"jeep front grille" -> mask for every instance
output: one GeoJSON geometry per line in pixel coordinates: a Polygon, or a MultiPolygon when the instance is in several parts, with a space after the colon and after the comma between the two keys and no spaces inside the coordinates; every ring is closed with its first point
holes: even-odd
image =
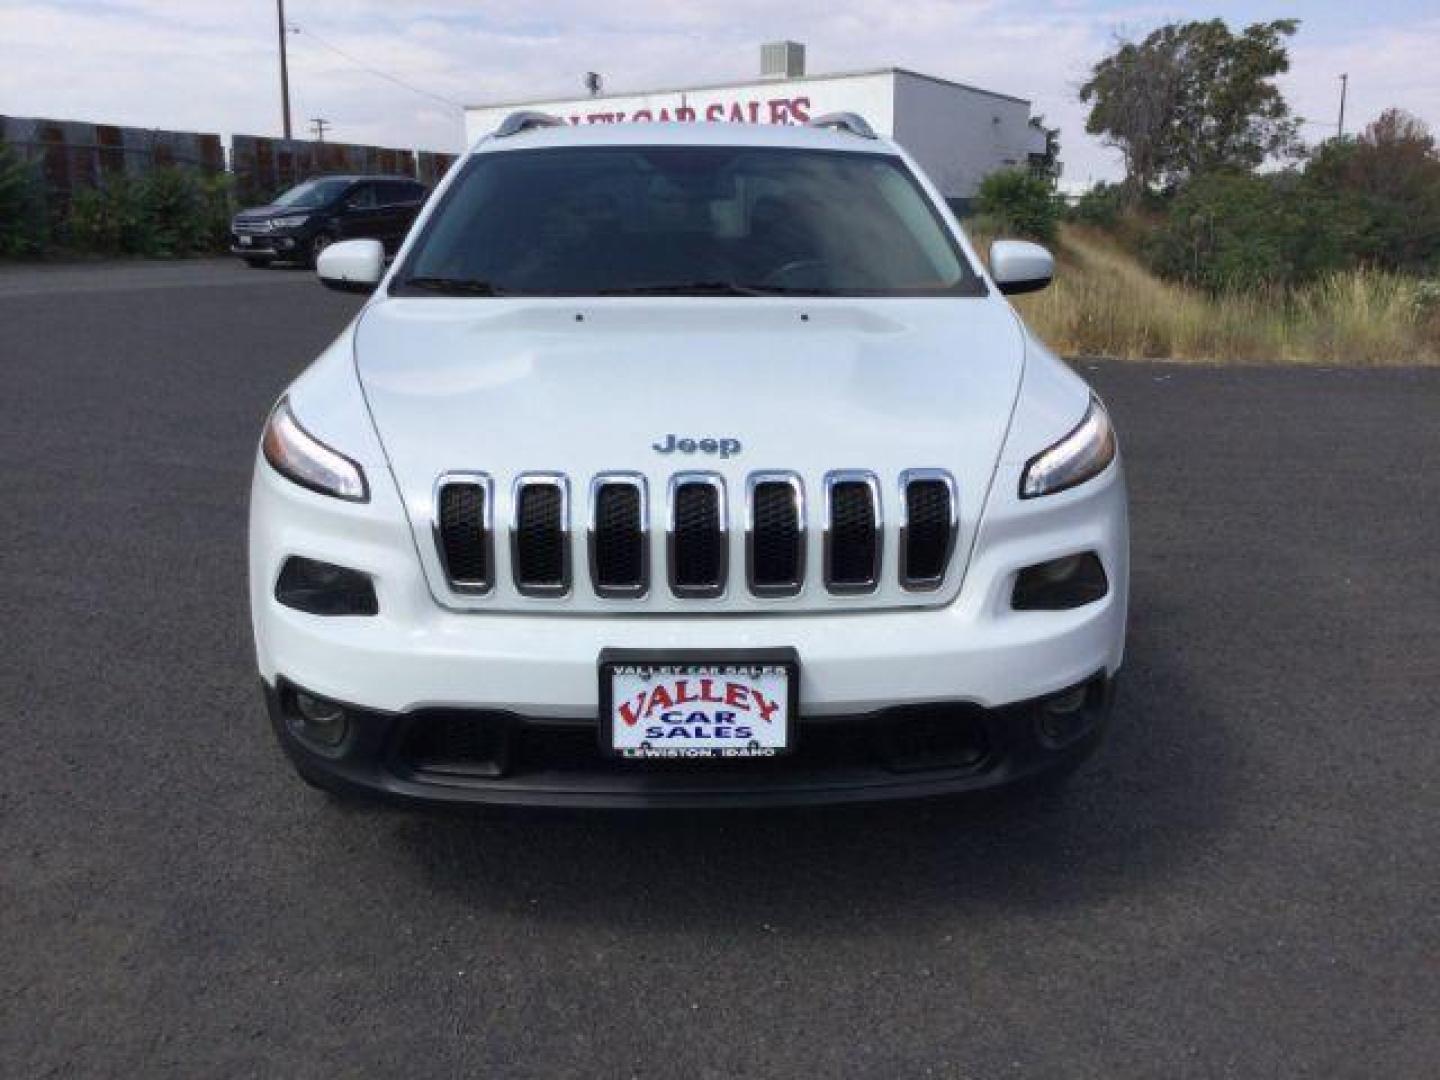
{"type": "Polygon", "coordinates": [[[647,491],[645,479],[637,474],[603,474],[596,477],[591,488],[591,521],[589,535],[590,568],[593,586],[598,596],[628,598],[643,596],[649,588],[647,523],[648,519],[647,491]]]}
{"type": "Polygon", "coordinates": [[[900,579],[903,586],[916,591],[935,590],[942,584],[955,541],[958,528],[954,482],[948,474],[934,470],[914,470],[901,475],[903,517],[900,530],[900,579]]]}
{"type": "Polygon", "coordinates": [[[570,542],[568,480],[561,475],[533,473],[520,476],[515,482],[513,503],[514,513],[511,529],[512,564],[516,588],[524,595],[549,597],[564,596],[570,589],[570,542]]]}
{"type": "Polygon", "coordinates": [[[878,484],[873,474],[853,471],[831,472],[825,479],[826,496],[825,577],[826,585],[832,592],[853,594],[873,591],[878,584],[883,550],[882,535],[879,529],[880,499],[878,484]]]}
{"type": "MultiPolygon", "coordinates": [[[[733,589],[757,598],[782,600],[803,595],[868,596],[886,587],[912,593],[940,590],[952,565],[959,532],[959,497],[953,477],[940,469],[909,470],[887,484],[868,471],[835,471],[824,475],[812,504],[801,476],[790,472],[756,472],[744,479],[743,506],[732,506],[726,479],[716,472],[677,473],[656,491],[653,513],[648,479],[639,473],[600,473],[576,489],[589,499],[578,516],[586,533],[581,565],[588,565],[588,593],[607,600],[638,600],[647,596],[655,583],[680,600],[712,600],[733,589]],[[732,521],[743,530],[744,572],[732,581],[730,558],[732,521]],[[808,557],[813,529],[820,572],[812,574],[808,557]],[[893,556],[885,541],[887,513],[892,513],[893,556]],[[652,553],[664,563],[652,574],[652,553]],[[663,522],[663,542],[654,534],[663,522]]],[[[571,479],[559,473],[525,473],[514,479],[504,526],[495,526],[495,489],[490,475],[455,471],[442,476],[435,487],[434,539],[444,581],[455,594],[481,596],[493,593],[496,583],[495,544],[507,544],[513,589],[524,597],[562,598],[573,592],[571,479]]]]}
{"type": "Polygon", "coordinates": [[[448,474],[441,477],[436,489],[437,495],[436,539],[444,568],[452,587],[464,593],[485,593],[493,585],[492,571],[493,554],[491,514],[493,505],[491,480],[483,474],[448,474]]]}
{"type": "Polygon", "coordinates": [[[670,516],[667,533],[671,590],[677,597],[690,598],[716,597],[725,591],[728,557],[727,510],[723,477],[707,473],[681,473],[672,478],[670,489],[670,516]]]}
{"type": "Polygon", "coordinates": [[[759,473],[749,479],[749,516],[746,539],[749,587],[757,596],[786,596],[798,593],[804,582],[805,542],[803,488],[799,476],[782,473],[759,473]]]}

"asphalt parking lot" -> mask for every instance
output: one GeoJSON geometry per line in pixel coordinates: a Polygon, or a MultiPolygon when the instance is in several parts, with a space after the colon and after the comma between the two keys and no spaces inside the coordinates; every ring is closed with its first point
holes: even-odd
{"type": "Polygon", "coordinates": [[[268,733],[252,665],[244,586],[245,505],[253,447],[266,407],[358,306],[298,272],[200,264],[0,270],[0,627],[0,1073],[6,1076],[1232,1076],[1433,1077],[1440,1038],[1440,372],[1105,365],[1085,368],[1114,411],[1131,471],[1134,565],[1130,650],[1110,742],[1063,793],[995,802],[741,816],[440,816],[340,807],[296,781],[268,733]]]}

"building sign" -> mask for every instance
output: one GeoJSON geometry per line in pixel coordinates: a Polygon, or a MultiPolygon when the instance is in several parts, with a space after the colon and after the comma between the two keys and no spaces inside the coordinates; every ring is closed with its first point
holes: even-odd
{"type": "Polygon", "coordinates": [[[734,99],[697,106],[678,104],[672,109],[668,106],[639,108],[629,112],[623,109],[570,112],[565,117],[573,124],[640,122],[698,121],[743,123],[804,124],[812,117],[811,99],[806,96],[734,99]]]}

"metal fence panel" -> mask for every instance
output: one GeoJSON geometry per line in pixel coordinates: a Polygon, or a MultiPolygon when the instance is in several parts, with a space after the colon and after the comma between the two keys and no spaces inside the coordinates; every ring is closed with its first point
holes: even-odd
{"type": "Polygon", "coordinates": [[[22,157],[37,163],[45,184],[47,199],[57,206],[65,206],[76,190],[102,186],[108,177],[121,175],[135,179],[156,168],[183,165],[212,175],[225,170],[225,154],[218,134],[131,128],[74,121],[0,116],[0,140],[16,148],[22,157]]]}
{"type": "Polygon", "coordinates": [[[38,164],[51,211],[64,211],[75,191],[102,186],[110,176],[138,178],[157,168],[172,166],[193,168],[211,175],[229,171],[234,175],[237,197],[241,202],[264,201],[309,176],[326,173],[389,174],[412,176],[433,185],[455,160],[455,155],[367,145],[233,135],[228,157],[218,134],[133,128],[53,119],[0,116],[0,141],[15,147],[23,157],[38,164]]]}

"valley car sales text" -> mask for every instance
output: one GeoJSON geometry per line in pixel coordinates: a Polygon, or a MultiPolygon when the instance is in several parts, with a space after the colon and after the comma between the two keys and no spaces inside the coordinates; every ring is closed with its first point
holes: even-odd
{"type": "Polygon", "coordinates": [[[624,111],[596,112],[569,115],[568,120],[574,125],[599,123],[693,121],[786,124],[805,124],[811,117],[811,101],[808,96],[742,100],[714,103],[699,109],[682,104],[675,108],[641,109],[628,113],[624,111]]]}
{"type": "Polygon", "coordinates": [[[782,703],[770,700],[755,687],[725,678],[721,670],[712,669],[708,675],[693,671],[685,678],[665,678],[616,706],[620,722],[628,727],[643,725],[645,743],[621,750],[625,757],[757,757],[774,756],[775,748],[758,745],[754,738],[754,723],[772,724],[782,703]],[[703,739],[732,740],[749,745],[702,748],[662,745],[668,739],[703,739]]]}

